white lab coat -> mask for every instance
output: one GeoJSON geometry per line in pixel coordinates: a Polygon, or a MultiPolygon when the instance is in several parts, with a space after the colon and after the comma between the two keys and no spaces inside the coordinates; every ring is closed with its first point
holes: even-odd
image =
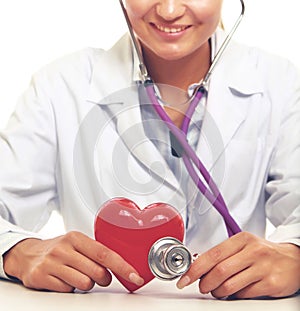
{"type": "MultiPolygon", "coordinates": [[[[0,250],[2,254],[18,241],[32,235],[46,222],[53,208],[60,211],[64,219],[66,230],[79,230],[93,237],[94,217],[100,205],[109,198],[119,196],[131,198],[142,208],[154,202],[168,202],[177,208],[187,222],[186,242],[192,251],[202,251],[226,239],[226,231],[221,217],[204,199],[199,206],[199,196],[191,182],[188,198],[184,196],[178,182],[157,149],[145,135],[142,124],[136,84],[139,79],[138,64],[128,36],[124,36],[110,51],[86,49],[57,61],[35,74],[28,90],[23,96],[9,122],[7,129],[0,133],[0,224],[0,250]],[[186,210],[187,200],[190,208],[186,210]]],[[[300,85],[298,72],[288,61],[266,54],[259,50],[232,43],[214,72],[210,84],[207,108],[197,149],[197,153],[212,174],[221,191],[231,213],[241,228],[261,236],[265,235],[265,221],[266,215],[277,228],[268,239],[279,242],[290,242],[300,244],[300,85]]],[[[216,34],[216,49],[225,37],[221,31],[216,34]]],[[[2,269],[0,274],[5,277],[2,269]]]]}

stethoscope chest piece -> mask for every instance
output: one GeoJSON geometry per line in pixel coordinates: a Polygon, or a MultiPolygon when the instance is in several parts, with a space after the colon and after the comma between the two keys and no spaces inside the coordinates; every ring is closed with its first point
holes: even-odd
{"type": "Polygon", "coordinates": [[[188,249],[178,240],[174,238],[170,237],[166,237],[158,240],[152,246],[149,252],[148,257],[148,261],[149,267],[154,276],[162,280],[171,280],[176,278],[185,273],[189,268],[192,262],[192,256],[188,249]]]}

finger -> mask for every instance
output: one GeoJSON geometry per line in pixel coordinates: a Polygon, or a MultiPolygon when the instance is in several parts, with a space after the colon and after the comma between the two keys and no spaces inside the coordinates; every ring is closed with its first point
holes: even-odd
{"type": "Polygon", "coordinates": [[[187,273],[182,276],[177,283],[177,288],[182,288],[192,283],[197,280],[204,275],[208,273],[211,269],[224,260],[234,255],[242,250],[248,242],[252,235],[244,232],[237,234],[218,245],[212,248],[206,252],[200,255],[193,263],[187,273]]]}
{"type": "Polygon", "coordinates": [[[69,293],[73,292],[75,288],[60,279],[56,277],[51,275],[47,275],[36,280],[34,279],[26,278],[23,280],[23,284],[25,287],[37,290],[46,290],[58,292],[69,293]]]}
{"type": "Polygon", "coordinates": [[[95,283],[91,278],[77,270],[71,267],[63,265],[61,265],[57,267],[56,266],[50,274],[65,283],[74,288],[76,288],[83,291],[88,291],[92,289],[95,283]]]}
{"type": "Polygon", "coordinates": [[[145,281],[141,278],[136,270],[119,255],[104,245],[82,234],[78,233],[71,233],[71,239],[73,239],[73,244],[76,250],[80,253],[88,257],[96,263],[109,269],[122,278],[139,286],[141,286],[145,281]]]}
{"type": "Polygon", "coordinates": [[[90,259],[77,252],[74,252],[69,263],[69,265],[75,269],[75,270],[79,271],[101,286],[108,286],[111,282],[112,281],[112,277],[109,271],[104,267],[96,263],[90,259]]]}
{"type": "Polygon", "coordinates": [[[70,285],[58,278],[52,276],[48,276],[47,280],[46,278],[45,280],[45,284],[39,289],[46,289],[50,291],[62,292],[63,293],[72,293],[75,289],[76,288],[70,285]]]}
{"type": "Polygon", "coordinates": [[[262,279],[262,277],[256,274],[254,270],[256,269],[252,267],[242,271],[231,277],[224,282],[217,288],[211,291],[211,293],[214,297],[218,298],[222,298],[230,296],[242,290],[247,287],[257,283],[262,279]]]}
{"type": "Polygon", "coordinates": [[[259,297],[265,296],[277,298],[281,297],[285,297],[289,296],[294,293],[297,292],[297,289],[293,289],[289,288],[288,284],[282,285],[283,286],[278,286],[278,285],[282,280],[269,274],[267,277],[263,278],[257,282],[250,284],[242,289],[236,292],[234,295],[235,298],[242,298],[240,299],[259,297]]]}
{"type": "Polygon", "coordinates": [[[257,283],[253,283],[247,286],[241,290],[236,292],[233,296],[232,298],[236,298],[243,299],[259,297],[266,296],[272,296],[266,289],[265,283],[264,285],[263,282],[255,282],[257,283]]]}
{"type": "Polygon", "coordinates": [[[208,272],[201,280],[199,284],[199,288],[202,294],[208,293],[214,290],[219,287],[227,280],[240,272],[245,270],[251,266],[254,260],[248,255],[248,253],[245,249],[240,252],[230,257],[219,263],[208,272]]]}

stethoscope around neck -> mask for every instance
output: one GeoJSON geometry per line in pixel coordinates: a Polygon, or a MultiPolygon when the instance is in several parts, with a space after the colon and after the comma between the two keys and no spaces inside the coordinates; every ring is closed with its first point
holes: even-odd
{"type": "MultiPolygon", "coordinates": [[[[240,0],[242,6],[240,15],[215,56],[209,69],[201,83],[195,91],[191,99],[180,129],[175,125],[162,106],[156,91],[155,84],[149,75],[142,56],[137,39],[135,35],[122,0],[120,2],[129,30],[133,44],[139,60],[139,66],[142,78],[142,82],[146,92],[153,107],[158,115],[168,128],[170,132],[171,142],[176,156],[181,157],[190,176],[199,190],[220,214],[224,221],[229,237],[242,231],[229,212],[225,202],[218,188],[213,179],[199,158],[194,150],[189,144],[187,140],[187,135],[192,116],[201,99],[208,94],[208,83],[217,64],[220,60],[238,27],[244,15],[245,9],[244,1],[240,0]],[[198,177],[200,172],[202,178],[198,177]],[[205,183],[201,180],[204,179],[205,183]]],[[[188,268],[191,261],[191,256],[186,247],[180,242],[168,237],[165,241],[158,240],[152,247],[149,254],[149,265],[154,275],[163,279],[167,279],[175,277],[184,273],[188,268]],[[157,260],[157,258],[165,258],[162,260],[157,260]]]]}

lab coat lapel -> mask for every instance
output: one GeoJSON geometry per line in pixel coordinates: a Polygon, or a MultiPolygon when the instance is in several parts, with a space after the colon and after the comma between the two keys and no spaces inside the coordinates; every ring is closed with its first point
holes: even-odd
{"type": "Polygon", "coordinates": [[[224,161],[223,155],[228,145],[243,124],[247,116],[248,107],[251,102],[251,96],[262,92],[262,83],[256,73],[256,68],[255,59],[247,56],[243,51],[238,44],[232,43],[216,68],[210,82],[205,115],[202,126],[200,138],[197,147],[197,152],[201,159],[205,164],[208,170],[212,170],[214,166],[224,161]],[[253,64],[249,63],[249,59],[253,59],[253,64]]]}
{"type": "Polygon", "coordinates": [[[222,97],[218,96],[218,92],[214,93],[212,89],[207,98],[207,106],[201,130],[200,139],[197,147],[197,151],[203,158],[207,164],[208,168],[210,169],[220,157],[225,150],[228,144],[244,121],[246,116],[246,108],[244,104],[236,98],[229,94],[222,92],[222,97]]]}
{"type": "Polygon", "coordinates": [[[137,68],[132,67],[138,64],[132,60],[134,56],[132,51],[131,44],[128,37],[124,36],[120,42],[110,52],[100,55],[93,74],[90,91],[88,98],[89,101],[104,107],[116,124],[116,128],[122,140],[132,154],[158,178],[162,179],[162,183],[167,183],[178,191],[179,187],[179,183],[162,156],[146,135],[143,127],[139,101],[138,82],[133,81],[138,78],[137,68]]]}
{"type": "Polygon", "coordinates": [[[163,183],[167,183],[178,191],[179,187],[177,179],[169,168],[168,165],[158,150],[145,134],[141,115],[140,104],[140,96],[144,96],[138,92],[138,87],[127,88],[126,95],[122,94],[122,98],[123,102],[122,109],[116,108],[119,110],[114,112],[116,119],[117,131],[130,152],[157,177],[161,179],[163,183]]]}

